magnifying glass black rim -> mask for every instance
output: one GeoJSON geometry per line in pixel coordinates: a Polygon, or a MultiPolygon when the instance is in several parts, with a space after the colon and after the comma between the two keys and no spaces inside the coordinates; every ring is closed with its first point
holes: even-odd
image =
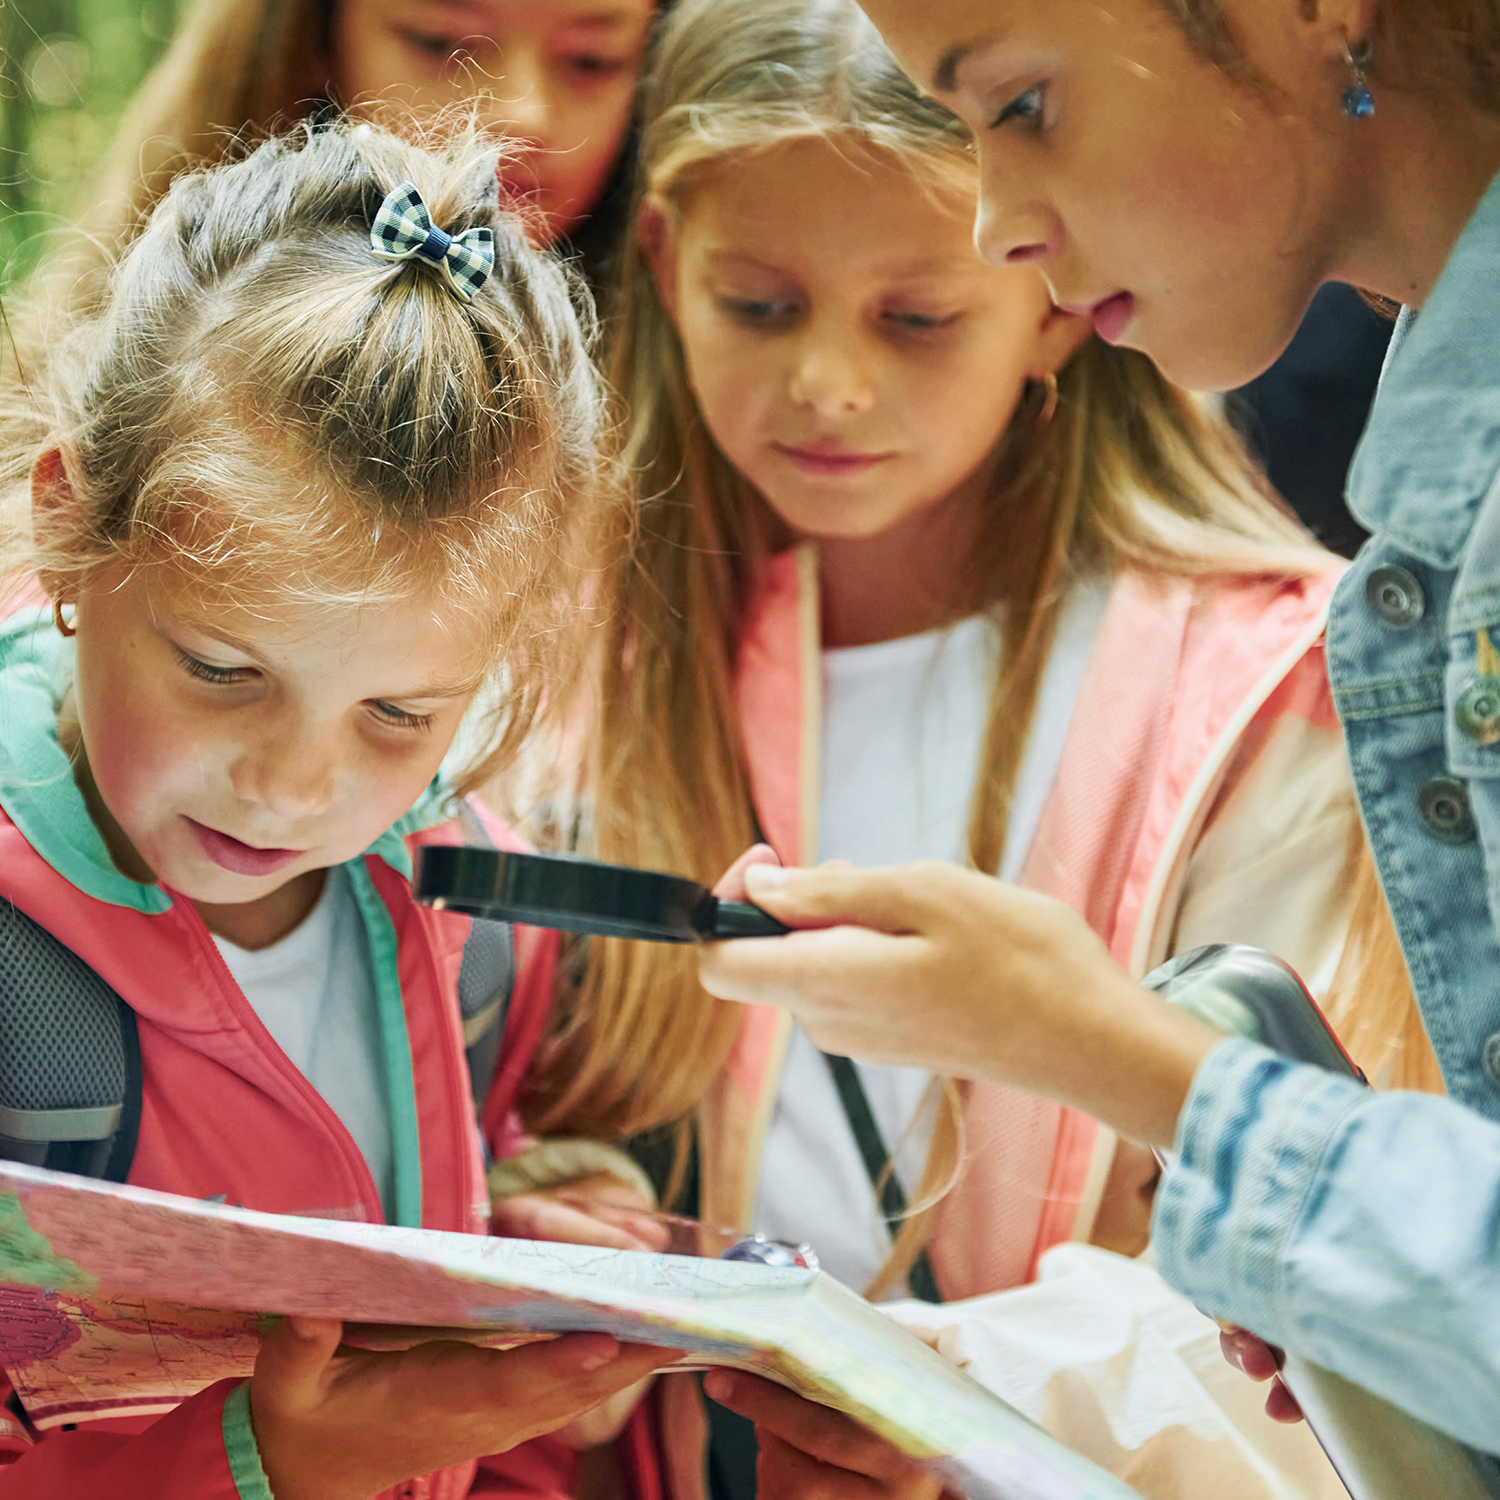
{"type": "Polygon", "coordinates": [[[468,846],[432,845],[420,849],[414,886],[417,901],[474,916],[514,921],[576,933],[680,943],[718,937],[762,935],[786,931],[779,923],[748,903],[719,902],[703,885],[687,877],[558,855],[543,855],[468,846]]]}

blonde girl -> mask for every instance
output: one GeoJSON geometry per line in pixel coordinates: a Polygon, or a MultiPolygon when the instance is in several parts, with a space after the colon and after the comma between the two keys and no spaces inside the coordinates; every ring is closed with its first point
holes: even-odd
{"type": "MultiPolygon", "coordinates": [[[[139,1129],[112,1175],[143,1186],[285,1212],[483,1232],[488,1208],[455,992],[467,925],[414,906],[408,882],[413,844],[444,833],[449,798],[507,759],[548,695],[562,695],[584,608],[587,560],[621,516],[597,383],[563,270],[527,246],[518,220],[497,211],[495,156],[467,138],[431,154],[365,127],[312,129],[265,145],[239,164],[180,177],[114,274],[100,312],[71,329],[29,404],[7,414],[4,572],[14,590],[39,584],[47,603],[11,614],[0,631],[0,881],[7,919],[89,967],[129,1005],[142,1059],[139,1129]],[[435,779],[472,699],[489,682],[493,706],[469,762],[435,779]]],[[[453,1500],[473,1488],[559,1486],[533,1449],[475,1463],[557,1426],[641,1375],[649,1363],[597,1337],[497,1356],[430,1347],[395,1356],[339,1355],[339,1323],[299,1318],[267,1338],[250,1382],[223,1381],[162,1416],[82,1404],[74,1430],[25,1426],[13,1401],[0,1437],[7,1493],[364,1500],[377,1492],[453,1500]]],[[[533,1032],[550,998],[552,946],[519,931],[513,1004],[533,1032]]],[[[484,1124],[490,1147],[503,1149],[507,1100],[491,1097],[484,1124]]]]}
{"type": "MultiPolygon", "coordinates": [[[[179,171],[232,154],[276,128],[343,109],[405,121],[428,121],[456,107],[514,143],[501,168],[513,206],[530,213],[534,240],[581,255],[587,275],[597,278],[620,238],[628,177],[627,146],[637,74],[654,12],[654,0],[623,0],[604,9],[583,0],[472,0],[462,5],[426,0],[193,0],[168,51],[140,87],[84,200],[80,232],[49,248],[36,287],[46,301],[69,307],[96,292],[98,276],[179,171]]],[[[44,359],[45,330],[21,319],[22,357],[44,359]]]]}
{"type": "MultiPolygon", "coordinates": [[[[914,90],[852,4],[689,0],[668,19],[645,95],[638,236],[628,255],[613,364],[641,495],[638,545],[602,664],[588,846],[603,857],[712,877],[759,835],[787,862],[948,860],[1064,898],[1136,973],[1203,941],[1249,941],[1276,948],[1326,985],[1347,929],[1362,845],[1320,652],[1333,567],[1271,500],[1210,410],[1052,304],[1028,267],[985,269],[968,245],[975,176],[968,130],[914,90]]],[[[994,1086],[959,1087],[920,1068],[859,1069],[879,1144],[855,1120],[848,1075],[784,1020],[705,999],[690,956],[598,942],[575,1005],[545,1055],[531,1112],[545,1127],[615,1135],[690,1117],[694,1126],[703,1217],[812,1242],[830,1270],[879,1297],[903,1287],[954,1298],[1024,1283],[1048,1246],[1073,1237],[1132,1252],[1144,1246],[1154,1163],[1085,1116],[994,1086]],[[892,1206],[887,1176],[898,1179],[911,1213],[892,1206]]]]}

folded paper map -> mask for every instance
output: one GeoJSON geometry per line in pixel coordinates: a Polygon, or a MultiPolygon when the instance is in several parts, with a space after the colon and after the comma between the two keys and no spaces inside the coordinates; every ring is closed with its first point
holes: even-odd
{"type": "Polygon", "coordinates": [[[1128,1500],[1134,1492],[1083,1460],[824,1272],[272,1215],[0,1162],[0,1357],[30,1417],[42,1429],[95,1416],[162,1412],[218,1379],[249,1374],[269,1316],[298,1313],[344,1319],[347,1339],[367,1347],[403,1347],[434,1336],[503,1344],[574,1330],[594,1330],[683,1350],[684,1361],[749,1369],[855,1416],[974,1500],[1128,1500]]]}

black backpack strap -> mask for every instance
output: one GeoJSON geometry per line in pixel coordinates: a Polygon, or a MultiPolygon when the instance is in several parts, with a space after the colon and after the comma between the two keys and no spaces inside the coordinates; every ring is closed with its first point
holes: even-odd
{"type": "Polygon", "coordinates": [[[125,1181],[135,1153],[141,1110],[142,1076],[136,1015],[123,999],[75,953],[13,904],[0,901],[0,1158],[116,1181],[125,1181]]]}
{"type": "MultiPolygon", "coordinates": [[[[465,944],[458,981],[458,998],[475,1111],[482,1110],[495,1075],[516,975],[514,935],[511,923],[472,917],[470,933],[465,944]]],[[[465,800],[459,799],[454,813],[468,843],[488,848],[495,847],[481,820],[465,800]]]]}
{"type": "Polygon", "coordinates": [[[475,1110],[482,1110],[496,1071],[515,978],[514,936],[510,923],[474,918],[465,944],[458,982],[458,997],[475,1110]]]}
{"type": "MultiPolygon", "coordinates": [[[[823,1053],[871,1183],[878,1191],[881,1211],[893,1240],[898,1235],[907,1211],[907,1199],[896,1173],[855,1064],[847,1057],[823,1053]]],[[[907,1275],[907,1285],[913,1297],[940,1304],[943,1300],[925,1247],[918,1254],[907,1275]]]]}

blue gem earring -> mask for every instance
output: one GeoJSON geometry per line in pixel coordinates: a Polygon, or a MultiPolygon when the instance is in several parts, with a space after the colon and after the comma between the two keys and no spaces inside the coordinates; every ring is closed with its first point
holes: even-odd
{"type": "Polygon", "coordinates": [[[1374,100],[1366,81],[1366,75],[1372,49],[1368,38],[1352,48],[1346,36],[1343,45],[1344,59],[1352,74],[1352,84],[1341,96],[1342,109],[1349,118],[1357,120],[1372,117],[1375,112],[1374,100]]]}

